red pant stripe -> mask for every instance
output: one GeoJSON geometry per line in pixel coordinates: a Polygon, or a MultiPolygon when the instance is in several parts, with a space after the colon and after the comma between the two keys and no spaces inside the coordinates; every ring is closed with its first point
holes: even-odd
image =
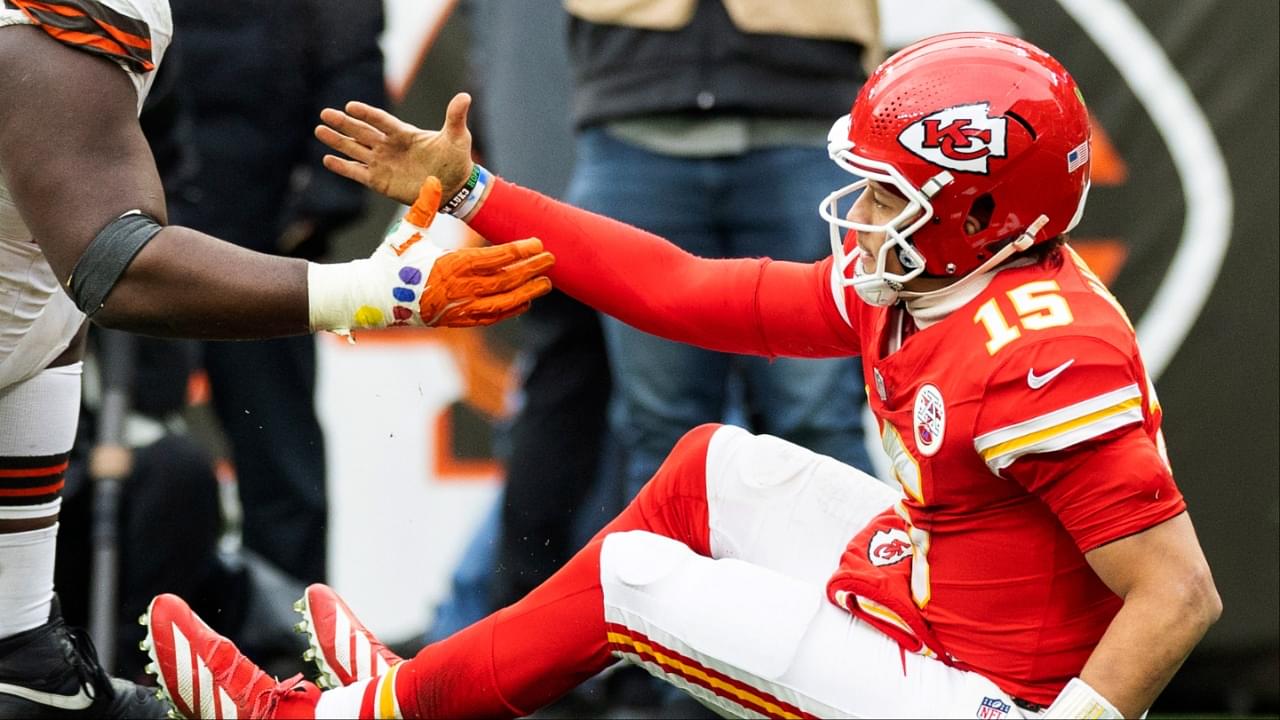
{"type": "Polygon", "coordinates": [[[616,653],[640,656],[643,661],[657,665],[668,674],[679,676],[686,681],[704,688],[725,699],[770,717],[783,718],[812,718],[816,717],[766,692],[728,676],[678,652],[670,649],[637,632],[619,624],[607,623],[609,647],[616,653]]]}

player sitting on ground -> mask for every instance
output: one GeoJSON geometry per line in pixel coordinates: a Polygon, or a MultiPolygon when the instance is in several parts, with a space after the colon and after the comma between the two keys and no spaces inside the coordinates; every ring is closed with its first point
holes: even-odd
{"type": "Polygon", "coordinates": [[[560,259],[551,277],[566,292],[647,332],[713,349],[773,357],[861,355],[870,402],[902,492],[790,443],[726,426],[706,425],[688,432],[636,499],[560,571],[520,601],[402,662],[379,645],[330,591],[313,587],[304,609],[330,690],[266,677],[171,595],[155,599],[147,621],[153,669],[180,711],[188,716],[363,717],[511,717],[529,714],[620,658],[642,665],[726,715],[783,717],[1135,717],[1145,711],[1220,612],[1220,600],[1163,450],[1160,409],[1130,326],[1117,302],[1063,239],[1081,217],[1089,184],[1089,122],[1081,94],[1061,64],[1025,41],[990,33],[933,37],[902,50],[880,67],[829,136],[831,158],[862,179],[828,195],[819,210],[832,226],[832,256],[816,264],[696,258],[642,231],[558,203],[469,166],[465,95],[454,99],[441,132],[423,132],[367,105],[326,112],[318,136],[349,159],[329,158],[330,169],[394,197],[408,199],[427,176],[440,176],[449,193],[483,195],[466,220],[493,243],[537,234],[560,259]]]}

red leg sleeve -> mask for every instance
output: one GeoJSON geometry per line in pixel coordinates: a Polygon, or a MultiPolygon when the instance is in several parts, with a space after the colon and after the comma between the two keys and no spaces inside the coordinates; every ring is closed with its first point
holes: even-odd
{"type": "Polygon", "coordinates": [[[477,718],[520,717],[548,704],[615,661],[607,646],[600,578],[600,550],[605,537],[614,531],[645,530],[679,540],[700,554],[709,555],[709,536],[705,470],[707,447],[717,425],[703,425],[684,435],[659,470],[631,504],[554,575],[520,601],[429,647],[400,667],[396,681],[397,698],[406,717],[443,718],[477,718]]]}

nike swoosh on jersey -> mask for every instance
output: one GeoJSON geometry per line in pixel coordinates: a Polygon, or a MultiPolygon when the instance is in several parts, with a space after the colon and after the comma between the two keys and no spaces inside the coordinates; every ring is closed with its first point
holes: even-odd
{"type": "Polygon", "coordinates": [[[1035,373],[1034,368],[1029,368],[1027,376],[1027,383],[1030,388],[1034,390],[1039,389],[1048,383],[1064,371],[1074,363],[1074,357],[1053,369],[1041,375],[1035,373]]]}
{"type": "Polygon", "coordinates": [[[0,694],[6,694],[22,698],[35,703],[51,707],[67,710],[82,710],[88,708],[93,702],[93,694],[87,691],[86,687],[82,685],[76,694],[68,695],[39,691],[24,687],[4,683],[0,683],[0,694]]]}

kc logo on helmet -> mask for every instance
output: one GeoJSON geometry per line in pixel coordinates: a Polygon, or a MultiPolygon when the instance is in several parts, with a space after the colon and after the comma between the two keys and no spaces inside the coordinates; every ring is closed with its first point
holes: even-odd
{"type": "Polygon", "coordinates": [[[993,118],[988,115],[989,103],[978,103],[949,108],[927,116],[906,127],[898,136],[899,142],[911,152],[932,163],[952,170],[984,174],[988,173],[988,158],[1006,156],[1006,119],[1002,117],[993,118]]]}

